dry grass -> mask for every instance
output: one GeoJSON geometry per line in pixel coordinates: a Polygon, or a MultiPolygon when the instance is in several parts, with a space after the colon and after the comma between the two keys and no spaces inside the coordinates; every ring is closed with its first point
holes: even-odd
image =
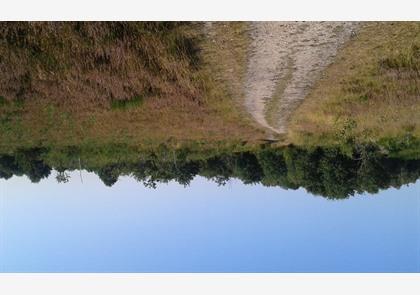
{"type": "Polygon", "coordinates": [[[0,52],[2,57],[0,61],[0,94],[8,100],[21,99],[45,99],[61,103],[67,103],[69,107],[78,103],[107,106],[110,99],[124,100],[139,95],[144,95],[151,99],[158,97],[172,96],[192,98],[200,95],[190,76],[197,58],[195,46],[197,37],[191,25],[180,23],[165,23],[141,22],[131,23],[109,22],[69,22],[43,23],[14,22],[0,24],[0,52]]]}
{"type": "Polygon", "coordinates": [[[266,131],[262,130],[261,128],[244,108],[244,88],[246,76],[248,60],[248,52],[250,39],[248,29],[248,24],[245,22],[214,22],[210,25],[207,25],[205,29],[206,34],[203,46],[203,54],[207,63],[206,65],[207,75],[212,77],[213,81],[206,81],[211,84],[210,88],[214,91],[210,96],[226,97],[219,102],[225,106],[223,107],[219,106],[218,108],[225,108],[225,114],[248,129],[254,130],[256,138],[262,139],[267,137],[266,131]]]}
{"type": "Polygon", "coordinates": [[[371,142],[377,142],[386,138],[401,138],[405,136],[420,137],[420,22],[404,22],[390,23],[385,23],[366,23],[355,39],[348,44],[339,54],[335,63],[326,71],[326,75],[316,86],[309,96],[297,111],[291,122],[289,136],[292,142],[300,144],[325,144],[338,143],[355,137],[358,141],[371,142]]]}
{"type": "MultiPolygon", "coordinates": [[[[229,56],[224,50],[216,51],[222,41],[228,43],[229,31],[235,33],[235,26],[240,24],[228,23],[223,30],[219,29],[215,35],[218,44],[210,44],[208,38],[203,38],[203,23],[111,23],[0,23],[0,95],[4,104],[0,110],[0,141],[2,146],[37,146],[122,143],[134,145],[157,145],[161,143],[198,141],[205,142],[229,141],[234,142],[255,142],[262,138],[261,132],[251,126],[249,120],[244,119],[234,100],[235,94],[226,90],[231,81],[218,80],[219,75],[226,77],[225,69],[216,69],[222,58],[224,63],[242,64],[233,51],[229,56]],[[142,97],[141,104],[134,103],[137,97],[142,97]]],[[[227,72],[234,78],[237,71],[227,72]]]]}

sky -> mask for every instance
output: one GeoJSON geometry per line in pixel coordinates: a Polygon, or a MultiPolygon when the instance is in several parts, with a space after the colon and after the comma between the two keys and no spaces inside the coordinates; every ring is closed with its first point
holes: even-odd
{"type": "Polygon", "coordinates": [[[374,195],[365,194],[337,201],[311,195],[303,189],[293,190],[257,185],[244,185],[238,180],[232,180],[224,187],[197,176],[188,188],[173,182],[160,185],[155,189],[146,188],[130,177],[123,177],[111,188],[105,186],[94,173],[83,172],[83,184],[75,171],[69,183],[59,185],[53,176],[34,185],[24,176],[0,181],[0,272],[420,272],[420,180],[413,184],[396,189],[389,189],[374,195]]]}

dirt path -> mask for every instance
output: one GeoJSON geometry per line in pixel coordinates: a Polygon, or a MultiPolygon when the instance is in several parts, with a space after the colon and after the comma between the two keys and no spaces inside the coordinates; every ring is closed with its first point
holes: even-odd
{"type": "Polygon", "coordinates": [[[245,87],[245,105],[248,111],[260,125],[280,134],[286,132],[287,124],[291,114],[306,96],[315,82],[320,78],[324,69],[333,61],[338,49],[350,38],[357,28],[358,24],[353,22],[256,22],[251,24],[251,45],[245,87]],[[268,103],[272,109],[271,119],[267,121],[268,103]]]}

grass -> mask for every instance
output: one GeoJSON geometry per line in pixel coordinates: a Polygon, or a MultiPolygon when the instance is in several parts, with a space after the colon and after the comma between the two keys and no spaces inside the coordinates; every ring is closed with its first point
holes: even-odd
{"type": "MultiPolygon", "coordinates": [[[[268,134],[257,126],[243,107],[244,87],[246,76],[249,43],[248,26],[246,22],[215,22],[211,26],[200,23],[135,22],[83,23],[0,23],[0,123],[0,149],[7,150],[25,147],[104,146],[111,144],[124,144],[145,148],[153,148],[163,144],[175,147],[184,145],[196,148],[235,146],[241,148],[260,144],[268,134]]],[[[336,60],[293,116],[287,142],[297,145],[354,145],[355,141],[381,143],[394,153],[399,153],[390,143],[393,139],[411,138],[407,154],[410,158],[415,152],[417,140],[420,136],[420,89],[419,66],[420,22],[367,23],[350,43],[339,52],[336,60]]],[[[269,106],[267,116],[269,121],[276,109],[269,106]]],[[[278,93],[285,86],[279,83],[278,93]]]]}
{"type": "MultiPolygon", "coordinates": [[[[64,170],[82,167],[95,172],[111,184],[115,176],[139,172],[140,180],[160,179],[164,182],[175,176],[185,184],[190,171],[223,182],[226,175],[239,178],[250,184],[260,180],[265,185],[277,185],[295,189],[302,186],[317,194],[344,196],[359,191],[374,191],[384,187],[382,179],[391,176],[387,185],[397,186],[418,179],[417,163],[420,158],[419,122],[420,118],[419,69],[420,23],[369,23],[360,32],[358,37],[339,53],[338,58],[292,118],[289,140],[292,145],[267,154],[268,148],[285,143],[268,144],[263,141],[267,134],[258,128],[242,107],[249,41],[246,22],[218,22],[209,27],[201,23],[40,23],[0,23],[0,157],[12,167],[26,159],[33,164],[19,167],[31,175],[40,167],[36,154],[48,165],[63,173],[56,176],[66,182],[64,170]],[[372,172],[358,165],[364,154],[371,163],[372,172]],[[11,155],[24,155],[23,160],[17,157],[10,163],[11,155]],[[339,145],[339,148],[321,147],[326,145],[339,145]],[[378,166],[375,156],[383,160],[378,166]],[[365,180],[376,178],[366,185],[365,180]],[[392,172],[383,174],[385,168],[392,172]],[[141,170],[149,165],[147,172],[141,170]],[[183,166],[185,174],[179,173],[183,166]]],[[[275,96],[267,114],[269,120],[277,110],[271,107],[279,96],[275,96]]],[[[279,84],[276,92],[280,93],[284,84],[279,84]]],[[[39,180],[35,172],[34,179],[39,180]]]]}
{"type": "Polygon", "coordinates": [[[111,103],[111,109],[124,110],[141,106],[143,104],[144,98],[141,96],[136,96],[128,100],[112,100],[111,103]]]}
{"type": "Polygon", "coordinates": [[[326,71],[326,75],[315,87],[311,93],[295,114],[290,125],[289,137],[292,142],[303,145],[316,145],[341,144],[347,141],[355,140],[359,142],[384,142],[391,139],[410,137],[416,139],[420,138],[420,23],[416,22],[378,23],[372,22],[364,24],[357,37],[346,46],[338,55],[335,63],[326,71]]]}
{"type": "MultiPolygon", "coordinates": [[[[157,146],[162,143],[179,144],[196,142],[209,144],[257,142],[265,136],[243,114],[238,105],[237,86],[234,91],[229,89],[231,81],[223,80],[222,76],[235,78],[245,65],[246,56],[234,51],[236,45],[229,42],[229,37],[239,34],[242,23],[218,23],[215,37],[218,43],[210,43],[205,34],[203,23],[167,23],[163,22],[109,23],[68,23],[0,23],[0,55],[5,58],[0,59],[0,92],[5,101],[20,102],[18,110],[7,124],[0,124],[0,145],[8,147],[102,145],[113,143],[122,143],[137,146],[157,146]],[[224,64],[231,64],[241,70],[230,72],[225,67],[219,76],[214,73],[222,58],[224,64]],[[223,50],[218,50],[221,41],[223,50]]],[[[0,116],[10,116],[10,112],[1,107],[0,116]]]]}
{"type": "Polygon", "coordinates": [[[0,107],[2,107],[8,104],[7,100],[2,96],[0,96],[0,107]]]}
{"type": "Polygon", "coordinates": [[[212,81],[205,81],[213,93],[209,93],[209,103],[215,103],[215,107],[219,109],[224,109],[223,113],[226,120],[233,120],[244,127],[249,130],[253,130],[256,139],[261,139],[266,138],[267,134],[258,126],[243,106],[244,88],[246,76],[248,57],[248,51],[250,39],[248,32],[248,24],[245,22],[213,22],[212,25],[207,27],[205,40],[202,45],[203,49],[203,54],[206,65],[207,76],[212,77],[212,81]],[[215,96],[225,98],[217,101],[210,98],[215,96]]]}
{"type": "Polygon", "coordinates": [[[287,86],[287,84],[290,80],[292,78],[292,74],[293,70],[291,69],[290,69],[286,76],[284,80],[277,83],[273,97],[268,101],[267,106],[265,110],[265,114],[267,122],[272,126],[277,126],[278,113],[280,112],[281,100],[281,96],[287,86]]]}
{"type": "Polygon", "coordinates": [[[392,55],[381,60],[380,64],[384,69],[389,70],[395,70],[399,72],[404,71],[409,71],[418,75],[420,70],[420,45],[413,43],[409,49],[403,52],[397,52],[392,55]]]}

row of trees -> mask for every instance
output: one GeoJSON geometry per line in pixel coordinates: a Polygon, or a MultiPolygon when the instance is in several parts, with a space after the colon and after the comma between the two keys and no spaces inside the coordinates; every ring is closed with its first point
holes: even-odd
{"type": "MultiPolygon", "coordinates": [[[[194,160],[190,159],[188,151],[182,150],[168,150],[162,153],[151,152],[142,156],[140,160],[124,162],[111,161],[98,167],[85,165],[82,168],[97,174],[106,186],[111,186],[116,183],[121,175],[130,175],[146,186],[154,188],[160,183],[165,183],[173,180],[185,186],[189,184],[197,174],[214,181],[220,185],[224,185],[230,178],[236,178],[247,184],[253,184],[260,183],[266,186],[277,186],[288,189],[295,189],[302,187],[312,194],[319,195],[329,198],[346,198],[355,194],[364,192],[376,193],[380,190],[390,187],[395,187],[414,182],[420,177],[420,160],[405,160],[386,157],[374,146],[366,146],[350,155],[343,154],[339,149],[325,148],[304,149],[290,146],[282,149],[265,148],[252,152],[223,153],[194,160]]],[[[47,150],[35,149],[18,151],[13,155],[0,155],[0,178],[8,179],[14,175],[26,175],[32,182],[38,182],[43,178],[48,177],[54,168],[57,172],[57,182],[68,182],[67,170],[75,170],[77,161],[66,164],[48,163],[47,150]]]]}

